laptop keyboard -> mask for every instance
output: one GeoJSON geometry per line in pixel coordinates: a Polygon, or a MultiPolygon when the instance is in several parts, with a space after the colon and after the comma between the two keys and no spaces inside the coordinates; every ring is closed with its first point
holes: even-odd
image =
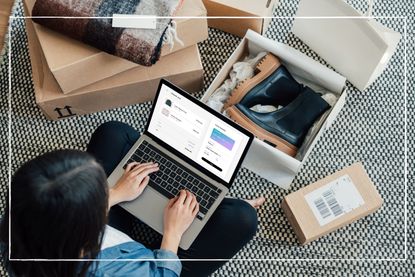
{"type": "Polygon", "coordinates": [[[174,197],[183,189],[190,191],[195,195],[199,205],[199,212],[196,217],[201,220],[204,218],[207,212],[222,191],[218,188],[210,184],[184,167],[180,164],[163,153],[155,147],[144,140],[124,166],[124,169],[130,162],[137,162],[141,163],[152,162],[158,163],[160,170],[150,175],[150,180],[148,185],[169,199],[174,197]]]}

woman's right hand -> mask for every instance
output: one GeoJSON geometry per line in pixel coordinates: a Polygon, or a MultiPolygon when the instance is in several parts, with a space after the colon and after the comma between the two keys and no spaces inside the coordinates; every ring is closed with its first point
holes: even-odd
{"type": "Polygon", "coordinates": [[[169,250],[176,252],[182,236],[185,231],[189,228],[195,217],[199,211],[199,205],[197,202],[196,198],[192,193],[188,191],[182,190],[176,197],[171,199],[165,209],[164,214],[164,230],[163,239],[162,243],[161,248],[169,250]]]}

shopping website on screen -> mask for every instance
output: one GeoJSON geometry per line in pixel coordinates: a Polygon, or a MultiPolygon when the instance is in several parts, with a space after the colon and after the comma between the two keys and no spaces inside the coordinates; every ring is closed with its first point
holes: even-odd
{"type": "Polygon", "coordinates": [[[151,119],[148,131],[160,139],[196,162],[228,183],[249,140],[249,137],[192,102],[167,86],[163,85],[151,119]]]}

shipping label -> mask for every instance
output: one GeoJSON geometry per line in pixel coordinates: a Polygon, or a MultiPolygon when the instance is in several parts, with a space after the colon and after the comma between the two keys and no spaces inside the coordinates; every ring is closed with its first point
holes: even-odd
{"type": "Polygon", "coordinates": [[[305,195],[306,202],[307,202],[320,225],[323,226],[365,204],[364,201],[352,180],[348,175],[343,175],[335,180],[305,195]]]}

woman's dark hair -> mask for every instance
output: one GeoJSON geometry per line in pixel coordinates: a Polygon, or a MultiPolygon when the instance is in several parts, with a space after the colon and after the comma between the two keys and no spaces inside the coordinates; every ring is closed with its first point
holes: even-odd
{"type": "MultiPolygon", "coordinates": [[[[9,207],[7,208],[1,224],[0,233],[0,239],[5,245],[5,252],[10,247],[12,259],[71,259],[86,258],[95,259],[100,250],[103,234],[107,220],[108,196],[108,190],[105,172],[92,156],[84,152],[73,150],[60,150],[44,154],[26,163],[17,170],[12,179],[11,186],[11,208],[10,213],[11,245],[8,245],[9,207]]],[[[46,261],[42,262],[16,261],[7,261],[8,253],[3,253],[9,272],[14,276],[42,276],[71,277],[85,274],[92,262],[60,262],[46,261]]]]}

